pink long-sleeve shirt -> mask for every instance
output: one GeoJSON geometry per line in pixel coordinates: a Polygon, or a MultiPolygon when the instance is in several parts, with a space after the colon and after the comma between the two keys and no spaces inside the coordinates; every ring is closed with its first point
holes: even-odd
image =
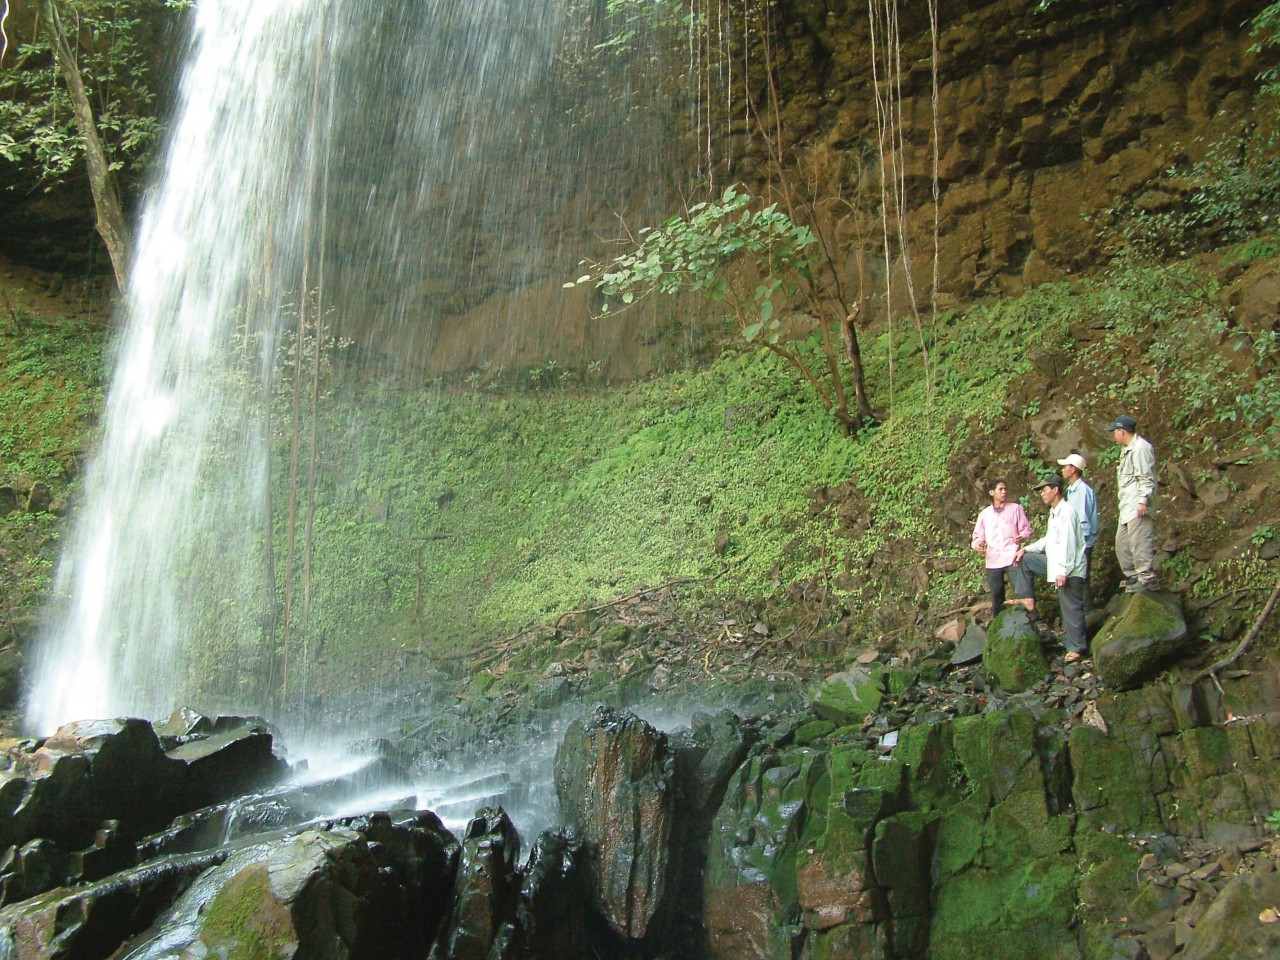
{"type": "Polygon", "coordinates": [[[981,511],[976,521],[971,543],[974,549],[978,549],[985,543],[985,565],[989,570],[1011,566],[1019,543],[1031,539],[1032,531],[1029,521],[1021,505],[1015,502],[1007,502],[998,511],[993,504],[981,511]]]}

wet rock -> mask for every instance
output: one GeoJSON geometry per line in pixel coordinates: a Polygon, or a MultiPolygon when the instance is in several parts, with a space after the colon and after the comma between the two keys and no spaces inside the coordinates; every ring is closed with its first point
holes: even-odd
{"type": "Polygon", "coordinates": [[[584,960],[589,956],[587,935],[585,905],[587,899],[583,885],[581,864],[584,854],[582,843],[555,833],[545,832],[535,840],[522,881],[517,915],[525,954],[533,960],[584,960]]]}
{"type": "Polygon", "coordinates": [[[10,847],[0,859],[0,906],[29,898],[60,885],[68,872],[68,859],[66,854],[50,841],[37,838],[21,848],[10,847]]]}
{"type": "Polygon", "coordinates": [[[211,720],[188,707],[182,707],[175,710],[166,720],[154,725],[156,734],[167,747],[177,745],[194,736],[206,736],[214,732],[214,726],[211,720]]]}
{"type": "Polygon", "coordinates": [[[988,633],[982,660],[988,674],[1004,691],[1015,693],[1027,691],[1049,675],[1049,664],[1044,654],[1038,632],[1032,625],[1026,611],[1020,607],[1013,607],[1001,613],[992,624],[988,633]]]}
{"type": "Polygon", "coordinates": [[[90,845],[102,820],[117,819],[139,834],[158,829],[186,807],[182,765],[166,757],[150,725],[140,719],[67,724],[32,753],[19,756],[13,768],[0,774],[0,846],[21,845],[38,836],[55,841],[67,851],[90,845]]]}
{"type": "MultiPolygon", "coordinates": [[[[145,835],[158,832],[179,815],[279,778],[286,765],[272,754],[272,737],[253,722],[234,721],[204,741],[191,740],[167,756],[151,724],[135,719],[76,722],[64,726],[39,746],[13,750],[10,768],[0,773],[0,847],[21,848],[37,839],[47,840],[67,855],[65,875],[48,879],[47,890],[62,883],[92,881],[137,862],[134,844],[145,835]]],[[[40,893],[29,879],[23,883],[25,897],[40,893]]]]}
{"type": "Polygon", "coordinates": [[[421,956],[443,920],[458,861],[458,847],[433,814],[423,814],[395,822],[388,817],[353,818],[284,838],[242,847],[227,857],[225,862],[203,874],[166,914],[163,929],[135,939],[119,953],[124,959],[145,960],[191,955],[279,957],[299,956],[408,958],[421,956]]]}
{"type": "MultiPolygon", "coordinates": [[[[769,748],[750,758],[734,775],[712,826],[702,892],[702,927],[706,930],[708,956],[715,959],[791,957],[792,937],[804,934],[804,927],[793,927],[794,918],[802,915],[796,872],[801,851],[812,856],[813,838],[806,835],[806,826],[822,822],[816,815],[825,807],[826,797],[815,795],[826,768],[826,756],[801,747],[779,752],[769,748]]],[[[823,893],[847,871],[834,860],[810,872],[809,904],[815,920],[823,910],[823,893]]]]}
{"type": "Polygon", "coordinates": [[[1187,633],[1186,622],[1177,596],[1160,593],[1138,593],[1124,598],[1117,614],[1106,622],[1094,639],[1092,649],[1095,666],[1104,683],[1114,689],[1130,689],[1156,672],[1180,651],[1187,633]]]}
{"type": "Polygon", "coordinates": [[[695,715],[690,733],[670,742],[676,753],[679,782],[692,819],[710,818],[719,806],[730,778],[742,763],[758,734],[755,728],[730,711],[726,710],[711,716],[703,714],[695,715]]]}
{"type": "Polygon", "coordinates": [[[500,949],[490,953],[500,935],[505,932],[505,941],[510,942],[515,925],[519,886],[516,871],[520,850],[520,840],[515,828],[505,811],[498,808],[486,808],[478,812],[468,825],[462,839],[461,863],[456,878],[452,911],[442,939],[431,955],[436,960],[505,960],[511,953],[500,949]]]}
{"type": "Polygon", "coordinates": [[[564,821],[582,839],[587,853],[585,868],[593,905],[617,934],[631,941],[644,939],[663,902],[678,865],[678,857],[670,842],[677,833],[676,817],[675,757],[668,747],[666,736],[639,718],[600,707],[591,715],[571,723],[555,757],[555,785],[564,821]]]}
{"type": "Polygon", "coordinates": [[[883,667],[877,664],[858,666],[829,676],[813,689],[811,696],[813,710],[821,717],[839,725],[860,723],[879,708],[883,699],[885,672],[883,667]]]}
{"type": "Polygon", "coordinates": [[[245,799],[210,806],[178,817],[165,829],[145,838],[137,844],[139,859],[146,860],[161,856],[211,849],[224,843],[298,825],[319,815],[321,811],[312,805],[300,805],[297,795],[287,795],[245,799]]]}
{"type": "Polygon", "coordinates": [[[169,904],[201,875],[227,857],[225,850],[177,857],[128,870],[92,884],[24,902],[0,910],[0,954],[18,960],[61,960],[65,958],[103,958],[112,955],[125,940],[146,930],[169,904]]]}
{"type": "Polygon", "coordinates": [[[286,773],[287,763],[273,753],[273,737],[264,722],[256,718],[248,718],[229,725],[225,723],[208,736],[190,740],[168,752],[168,757],[184,765],[186,809],[198,808],[274,784],[286,773]]]}

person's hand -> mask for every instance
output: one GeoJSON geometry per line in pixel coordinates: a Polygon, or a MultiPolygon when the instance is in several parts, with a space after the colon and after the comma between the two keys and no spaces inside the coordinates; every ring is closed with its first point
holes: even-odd
{"type": "Polygon", "coordinates": [[[1137,517],[1145,517],[1148,511],[1146,503],[1139,503],[1137,506],[1137,517]]]}
{"type": "Polygon", "coordinates": [[[985,541],[981,541],[975,545],[974,549],[981,553],[985,553],[987,545],[985,541]]]}
{"type": "Polygon", "coordinates": [[[1067,584],[1067,576],[1062,575],[1055,578],[1055,585],[1057,589],[1063,589],[1067,584]]]}
{"type": "Polygon", "coordinates": [[[1014,562],[1016,563],[1020,561],[1026,552],[1024,548],[1018,548],[1014,556],[1014,562]]]}

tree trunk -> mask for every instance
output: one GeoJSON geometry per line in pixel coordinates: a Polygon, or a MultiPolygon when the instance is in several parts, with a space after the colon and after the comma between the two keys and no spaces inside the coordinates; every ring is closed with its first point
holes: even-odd
{"type": "Polygon", "coordinates": [[[855,324],[861,309],[860,302],[841,322],[841,337],[853,370],[855,394],[855,403],[860,426],[875,423],[875,417],[870,405],[866,387],[859,341],[855,324]]]}
{"type": "Polygon", "coordinates": [[[98,134],[92,108],[80,74],[77,62],[65,34],[53,0],[40,0],[40,8],[45,31],[52,45],[56,62],[65,82],[72,105],[77,127],[83,139],[91,189],[97,216],[96,228],[107,248],[118,288],[127,299],[127,280],[130,257],[130,232],[103,146],[98,134]]]}

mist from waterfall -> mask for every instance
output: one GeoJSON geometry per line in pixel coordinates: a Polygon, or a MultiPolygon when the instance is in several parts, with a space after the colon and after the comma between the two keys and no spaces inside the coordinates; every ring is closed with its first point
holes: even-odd
{"type": "Polygon", "coordinates": [[[361,470],[360,423],[348,422],[330,448],[349,446],[341,463],[316,454],[320,395],[340,380],[412,375],[424,362],[441,316],[461,314],[488,296],[568,274],[561,206],[577,203],[587,221],[621,205],[663,163],[647,127],[629,120],[626,103],[577,123],[573,103],[556,100],[574,22],[567,0],[351,0],[200,0],[162,171],[144,203],[102,432],[58,571],[56,624],[38,646],[24,715],[31,730],[44,733],[68,719],[125,715],[162,716],[184,702],[207,711],[277,712],[293,637],[305,636],[305,612],[324,586],[302,545],[311,535],[315,502],[271,500],[325,470],[348,478],[361,470]],[[605,184],[595,195],[582,186],[593,177],[605,184]],[[629,155],[644,161],[623,177],[629,155]]]}

